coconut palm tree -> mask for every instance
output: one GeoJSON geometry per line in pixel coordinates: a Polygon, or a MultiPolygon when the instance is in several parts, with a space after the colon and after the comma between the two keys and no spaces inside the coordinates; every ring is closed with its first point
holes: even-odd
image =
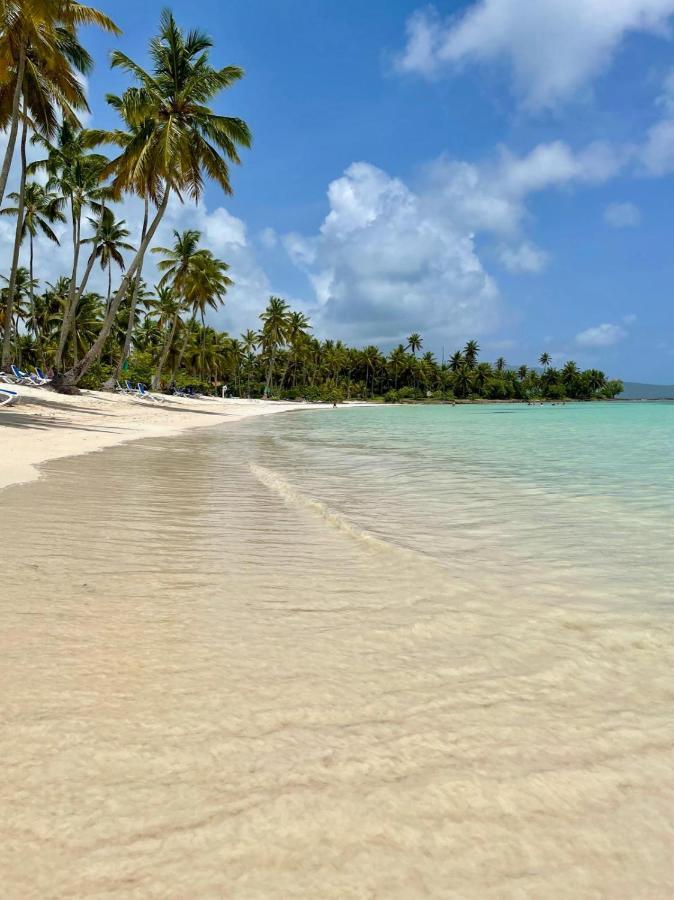
{"type": "Polygon", "coordinates": [[[21,171],[17,205],[15,234],[4,320],[4,328],[1,360],[2,366],[7,366],[11,361],[12,314],[15,295],[16,279],[18,267],[24,215],[25,191],[27,167],[26,146],[28,123],[25,97],[22,104],[22,126],[20,146],[21,171]]]}
{"type": "Polygon", "coordinates": [[[551,361],[551,357],[549,353],[543,352],[539,358],[539,363],[545,368],[549,368],[551,361]]]}
{"type": "Polygon", "coordinates": [[[158,324],[164,334],[164,340],[157,364],[156,370],[152,378],[152,388],[156,389],[160,386],[162,373],[173,345],[181,312],[185,310],[184,299],[176,293],[172,285],[168,284],[164,285],[156,285],[153,300],[150,305],[150,314],[157,316],[158,324]]]}
{"type": "Polygon", "coordinates": [[[9,330],[18,338],[18,327],[20,321],[25,321],[29,319],[29,309],[25,302],[29,297],[31,291],[37,286],[37,282],[31,280],[28,269],[19,266],[9,279],[4,276],[0,276],[7,285],[2,291],[3,321],[7,331],[7,321],[12,319],[9,330]],[[12,292],[10,303],[10,290],[12,292]]]}
{"type": "MultiPolygon", "coordinates": [[[[71,332],[78,302],[77,284],[80,250],[83,242],[81,236],[82,217],[87,208],[96,211],[100,217],[104,202],[111,197],[111,190],[101,184],[102,171],[108,160],[103,154],[86,152],[92,143],[89,133],[66,120],[58,127],[56,139],[53,143],[38,134],[32,141],[43,146],[47,153],[46,157],[30,164],[30,172],[45,170],[48,176],[47,186],[51,190],[55,190],[69,202],[73,251],[69,298],[62,325],[55,363],[56,368],[60,368],[65,345],[71,332]]],[[[92,267],[88,266],[87,277],[92,267]]]]}
{"type": "MultiPolygon", "coordinates": [[[[30,311],[31,325],[34,331],[36,345],[40,361],[44,365],[40,331],[37,327],[33,284],[34,280],[34,239],[38,233],[58,245],[59,239],[51,227],[55,222],[65,222],[65,217],[61,211],[62,199],[56,194],[49,191],[37,182],[31,182],[25,185],[23,201],[23,224],[20,237],[22,242],[28,235],[29,241],[30,311]]],[[[19,215],[19,207],[7,207],[0,211],[0,215],[19,215]]],[[[21,199],[19,193],[13,192],[8,195],[8,199],[18,203],[21,199]]]]}
{"type": "Polygon", "coordinates": [[[268,361],[266,379],[264,391],[264,397],[268,396],[272,385],[275,360],[279,349],[285,345],[288,339],[289,319],[289,307],[286,301],[276,296],[271,296],[265,309],[259,318],[262,322],[262,328],[260,332],[259,343],[268,361]]]}
{"type": "Polygon", "coordinates": [[[468,368],[471,369],[475,368],[480,350],[479,344],[474,340],[469,340],[464,347],[463,357],[468,368]]]}
{"type": "Polygon", "coordinates": [[[414,332],[407,337],[407,345],[406,349],[411,350],[413,356],[416,356],[416,351],[421,349],[423,345],[423,341],[420,334],[416,332],[414,332]]]}
{"type": "Polygon", "coordinates": [[[453,383],[455,392],[459,397],[465,398],[473,391],[473,370],[465,361],[454,373],[453,383]]]}
{"type": "Polygon", "coordinates": [[[496,360],[495,365],[495,369],[498,373],[502,373],[506,367],[506,362],[505,358],[501,356],[496,360]]]}
{"type": "Polygon", "coordinates": [[[254,330],[248,329],[241,335],[242,349],[246,364],[247,386],[247,395],[250,399],[251,389],[251,380],[255,359],[254,354],[259,342],[259,336],[254,330]]]}
{"type": "Polygon", "coordinates": [[[448,366],[451,372],[457,372],[465,362],[462,351],[457,351],[449,358],[448,366]]]}
{"type": "Polygon", "coordinates": [[[208,54],[213,42],[199,30],[183,34],[170,12],[162,12],[159,35],[150,42],[152,73],[148,72],[120,51],[114,51],[111,64],[132,74],[139,82],[133,120],[139,126],[138,133],[124,139],[111,132],[110,139],[122,147],[122,151],[104,173],[113,177],[112,186],[118,196],[127,191],[137,191],[141,183],[144,193],[157,205],[156,213],[112,301],[100,334],[81,362],[55,383],[63,389],[71,388],[100,356],[120,303],[147,249],[166,210],[171,192],[175,191],[179,197],[186,194],[197,202],[202,193],[205,176],[217,182],[225,193],[232,193],[228,162],[240,162],[236,145],[251,146],[251,134],[244,120],[219,115],[211,111],[208,104],[220,91],[231,86],[242,77],[243,71],[237,67],[214,68],[209,63],[208,54]]]}
{"type": "Polygon", "coordinates": [[[91,237],[83,240],[81,244],[94,244],[93,253],[95,258],[99,260],[101,268],[108,271],[108,286],[106,308],[109,307],[111,295],[112,269],[113,261],[123,272],[125,265],[121,250],[133,251],[134,247],[124,240],[131,233],[125,226],[125,220],[116,220],[113,211],[107,207],[103,207],[99,220],[88,217],[89,222],[95,230],[95,234],[91,237]]]}
{"type": "Polygon", "coordinates": [[[29,114],[48,137],[57,123],[56,108],[65,116],[75,118],[75,110],[87,109],[85,94],[76,73],[86,75],[92,64],[91,58],[77,40],[77,29],[84,25],[96,25],[111,33],[120,34],[119,30],[107,16],[95,9],[70,0],[45,0],[29,2],[25,0],[3,0],[0,4],[0,70],[4,76],[0,80],[0,129],[9,128],[7,144],[0,172],[0,203],[4,197],[21,117],[21,96],[27,104],[29,114]]]}
{"type": "MultiPolygon", "coordinates": [[[[224,302],[224,296],[233,282],[226,274],[229,268],[228,264],[214,257],[211,251],[203,249],[194,255],[185,292],[185,300],[191,306],[194,320],[198,312],[201,320],[202,337],[205,337],[205,314],[207,309],[217,310],[224,302]]],[[[205,345],[202,345],[202,353],[205,352],[205,345]]]]}

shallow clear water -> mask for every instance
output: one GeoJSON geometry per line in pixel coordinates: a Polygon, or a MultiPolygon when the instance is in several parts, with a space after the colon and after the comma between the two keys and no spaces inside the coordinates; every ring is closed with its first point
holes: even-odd
{"type": "Polygon", "coordinates": [[[0,699],[3,708],[0,849],[3,895],[10,898],[103,897],[165,898],[258,897],[664,898],[674,896],[674,684],[672,527],[674,406],[611,404],[557,407],[468,407],[353,409],[283,415],[171,439],[146,441],[48,465],[45,480],[0,492],[3,533],[0,603],[0,699]]]}
{"type": "Polygon", "coordinates": [[[367,533],[434,558],[453,573],[508,576],[503,567],[511,563],[516,581],[524,574],[538,583],[551,582],[564,586],[566,602],[599,593],[610,606],[629,601],[637,606],[674,608],[674,404],[657,404],[573,404],[539,407],[512,405],[440,407],[388,407],[366,411],[354,409],[327,416],[298,415],[251,427],[261,435],[255,458],[305,496],[319,500],[367,533]]]}

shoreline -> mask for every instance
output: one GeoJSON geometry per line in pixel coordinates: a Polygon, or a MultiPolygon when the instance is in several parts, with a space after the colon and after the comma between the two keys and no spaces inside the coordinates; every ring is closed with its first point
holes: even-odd
{"type": "Polygon", "coordinates": [[[196,399],[165,396],[163,402],[136,400],[121,394],[84,390],[79,395],[64,395],[40,388],[19,386],[12,388],[20,394],[20,404],[2,411],[0,418],[0,491],[9,486],[33,481],[42,477],[40,466],[55,459],[81,455],[147,437],[166,437],[180,434],[193,429],[243,421],[247,419],[294,410],[327,409],[332,407],[320,404],[258,400],[210,398],[196,399]]]}

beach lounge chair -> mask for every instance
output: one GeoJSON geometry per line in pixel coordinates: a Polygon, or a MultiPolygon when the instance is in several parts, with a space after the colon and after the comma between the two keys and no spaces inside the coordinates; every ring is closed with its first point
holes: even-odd
{"type": "Polygon", "coordinates": [[[45,380],[41,378],[36,374],[34,375],[23,371],[13,364],[11,366],[12,372],[16,380],[16,383],[34,387],[39,387],[49,382],[49,379],[45,380]]]}
{"type": "Polygon", "coordinates": [[[0,407],[10,406],[20,401],[19,400],[19,394],[15,391],[2,387],[0,387],[0,407]]]}
{"type": "Polygon", "coordinates": [[[148,392],[144,384],[139,382],[137,386],[138,393],[143,399],[147,399],[156,403],[162,402],[162,399],[154,396],[148,392]]]}
{"type": "Polygon", "coordinates": [[[16,378],[12,375],[4,372],[0,372],[0,383],[10,384],[15,385],[17,382],[16,378]]]}
{"type": "Polygon", "coordinates": [[[46,384],[51,383],[52,379],[45,375],[39,367],[35,367],[35,373],[36,375],[42,383],[42,384],[46,384]]]}
{"type": "Polygon", "coordinates": [[[126,384],[127,386],[122,385],[119,381],[116,381],[115,390],[120,393],[127,394],[135,393],[135,391],[131,390],[128,385],[128,381],[126,384]]]}

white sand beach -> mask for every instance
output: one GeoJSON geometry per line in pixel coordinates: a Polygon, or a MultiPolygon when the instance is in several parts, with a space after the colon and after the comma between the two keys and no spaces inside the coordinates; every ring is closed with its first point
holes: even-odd
{"type": "Polygon", "coordinates": [[[74,396],[59,394],[49,390],[20,385],[12,387],[20,396],[19,404],[0,411],[0,489],[11,484],[30,481],[38,477],[40,464],[59,458],[98,450],[132,440],[154,436],[168,436],[193,429],[240,421],[247,418],[306,408],[327,409],[326,404],[288,403],[258,400],[209,398],[197,399],[163,396],[162,402],[136,399],[124,394],[84,390],[74,396]]]}

